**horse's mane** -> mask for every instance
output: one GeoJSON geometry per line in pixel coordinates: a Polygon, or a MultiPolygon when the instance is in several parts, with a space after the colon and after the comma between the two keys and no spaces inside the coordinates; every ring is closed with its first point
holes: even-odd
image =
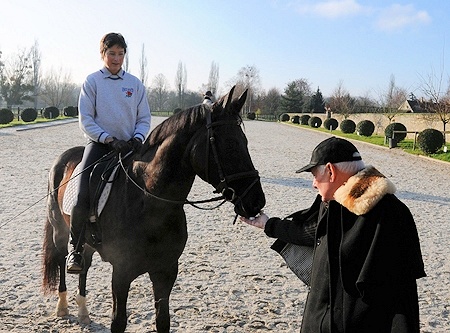
{"type": "Polygon", "coordinates": [[[165,120],[154,129],[151,133],[148,139],[150,145],[156,145],[161,143],[164,139],[173,134],[181,130],[188,130],[197,124],[204,123],[206,112],[204,104],[198,104],[175,114],[171,116],[165,120]]]}
{"type": "MultiPolygon", "coordinates": [[[[197,104],[171,116],[158,125],[151,133],[146,143],[147,149],[151,146],[159,145],[168,137],[180,131],[190,131],[200,125],[205,125],[206,123],[205,117],[209,107],[202,104],[197,104]]],[[[234,116],[236,120],[237,124],[242,124],[242,119],[240,115],[240,107],[235,104],[238,101],[232,101],[230,107],[224,108],[220,102],[213,103],[211,113],[213,121],[216,121],[227,114],[234,116]]]]}

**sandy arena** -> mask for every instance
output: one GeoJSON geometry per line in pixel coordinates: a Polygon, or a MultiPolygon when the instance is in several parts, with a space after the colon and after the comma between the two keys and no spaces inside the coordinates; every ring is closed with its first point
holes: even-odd
{"type": "MultiPolygon", "coordinates": [[[[230,203],[215,210],[205,212],[186,205],[189,235],[187,246],[180,260],[180,272],[171,295],[171,332],[178,333],[202,332],[299,332],[301,317],[308,290],[283,263],[281,257],[269,248],[273,240],[266,237],[263,231],[238,222],[233,226],[234,213],[230,203]]],[[[67,148],[85,143],[76,121],[63,124],[26,130],[19,128],[0,129],[1,162],[0,167],[0,332],[20,333],[39,332],[51,333],[94,332],[109,332],[112,303],[110,282],[112,268],[96,254],[88,278],[88,302],[92,323],[86,326],[78,325],[75,298],[77,290],[77,276],[69,276],[67,280],[71,315],[61,318],[54,316],[57,294],[47,297],[41,293],[41,257],[48,171],[54,159],[67,148]]],[[[418,281],[422,333],[450,332],[450,240],[450,163],[443,163],[407,154],[398,149],[391,149],[355,142],[366,163],[375,166],[396,184],[398,197],[408,205],[414,215],[419,233],[427,277],[418,281]]],[[[265,212],[272,216],[283,216],[309,206],[315,197],[311,174],[296,174],[295,170],[308,162],[313,148],[329,135],[278,123],[246,121],[245,128],[253,161],[260,174],[267,201],[265,212]]],[[[127,332],[155,332],[152,289],[148,275],[144,275],[132,282],[128,301],[128,321],[127,332]]],[[[198,179],[189,195],[190,199],[203,199],[211,197],[214,188],[198,179]]],[[[153,127],[165,118],[153,117],[153,127]]]]}

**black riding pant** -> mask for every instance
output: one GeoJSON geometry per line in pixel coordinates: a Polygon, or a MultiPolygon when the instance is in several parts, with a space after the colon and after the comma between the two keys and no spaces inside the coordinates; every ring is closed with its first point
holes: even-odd
{"type": "Polygon", "coordinates": [[[90,141],[86,146],[80,163],[82,172],[78,177],[78,187],[79,191],[75,205],[72,210],[71,215],[71,243],[79,250],[81,249],[84,243],[84,235],[81,235],[84,229],[84,224],[88,222],[90,205],[90,196],[89,181],[91,173],[97,161],[98,161],[112,150],[108,145],[96,142],[90,141]]]}

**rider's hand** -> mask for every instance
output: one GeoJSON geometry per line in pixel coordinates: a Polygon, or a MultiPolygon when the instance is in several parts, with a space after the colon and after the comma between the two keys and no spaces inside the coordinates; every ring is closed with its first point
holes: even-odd
{"type": "Polygon", "coordinates": [[[126,141],[122,140],[118,140],[117,138],[113,138],[113,141],[110,142],[109,145],[112,149],[119,153],[123,154],[127,153],[130,149],[130,146],[126,141]]]}
{"type": "Polygon", "coordinates": [[[143,144],[141,140],[139,138],[135,137],[128,141],[128,144],[133,148],[131,149],[135,152],[139,152],[141,149],[143,144]]]}

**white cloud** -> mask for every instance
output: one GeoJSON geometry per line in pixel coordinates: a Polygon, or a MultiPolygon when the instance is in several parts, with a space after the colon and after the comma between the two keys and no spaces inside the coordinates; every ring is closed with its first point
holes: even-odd
{"type": "Polygon", "coordinates": [[[312,4],[301,1],[296,3],[295,7],[298,12],[304,14],[309,14],[311,13],[320,16],[328,18],[336,18],[350,16],[354,16],[368,11],[370,9],[360,5],[356,0],[328,0],[312,4]]]}
{"type": "Polygon", "coordinates": [[[405,27],[412,26],[427,24],[431,22],[431,18],[427,12],[422,10],[416,10],[413,5],[404,5],[394,4],[389,7],[382,10],[376,24],[379,29],[385,31],[392,31],[401,29],[405,27]]]}

